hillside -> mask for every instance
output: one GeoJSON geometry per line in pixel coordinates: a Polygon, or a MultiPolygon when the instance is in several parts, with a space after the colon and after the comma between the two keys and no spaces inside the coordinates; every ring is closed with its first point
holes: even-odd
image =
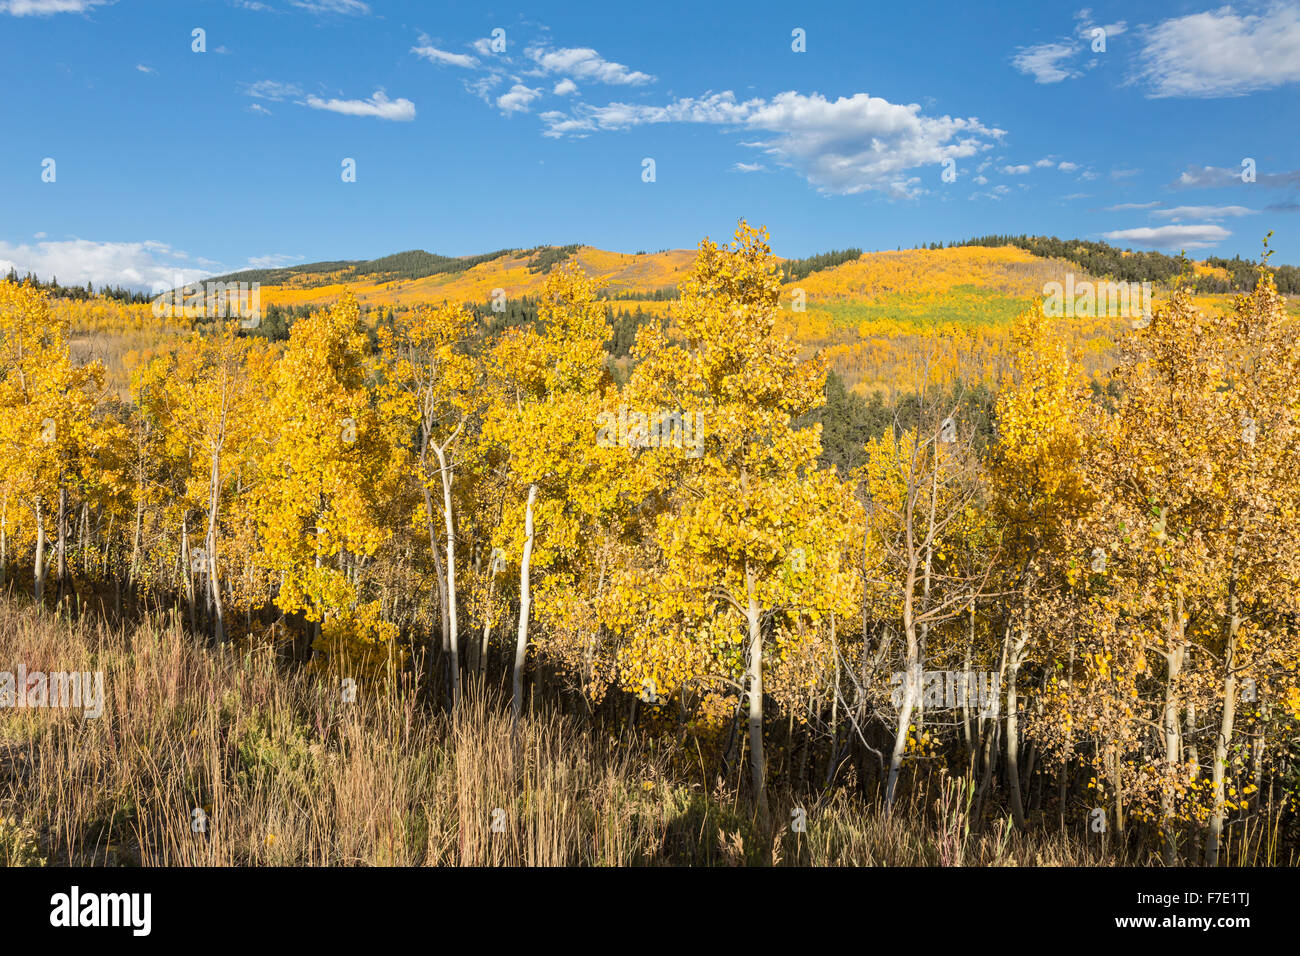
{"type": "MultiPolygon", "coordinates": [[[[919,367],[931,382],[999,381],[1006,368],[1010,327],[1015,318],[1039,299],[1050,282],[1149,278],[1157,305],[1167,294],[1169,276],[1190,270],[1202,309],[1222,309],[1232,288],[1243,288],[1252,275],[1241,260],[1210,259],[1193,263],[1157,253],[1136,254],[1100,243],[1022,236],[988,236],[949,246],[870,252],[850,248],[801,259],[778,258],[786,277],[782,297],[784,329],[810,353],[821,349],[850,390],[891,395],[916,389],[919,367]]],[[[339,260],[228,274],[212,280],[261,282],[261,305],[270,315],[259,334],[283,339],[294,319],[351,291],[364,308],[402,311],[424,303],[461,302],[473,306],[485,320],[485,331],[530,319],[546,275],[569,260],[602,281],[616,335],[609,350],[623,369],[636,328],[652,317],[667,318],[677,286],[692,266],[694,249],[628,254],[579,245],[504,250],[454,258],[414,249],[371,260],[339,260]],[[493,294],[504,295],[509,312],[494,319],[493,294]]],[[[129,370],[152,353],[151,344],[187,328],[161,328],[146,304],[73,297],[85,291],[50,289],[63,300],[75,330],[93,337],[73,341],[80,356],[104,358],[112,385],[123,388],[129,370]]],[[[1113,360],[1115,340],[1129,325],[1125,317],[1073,316],[1060,320],[1089,374],[1104,383],[1113,360]]],[[[1295,266],[1276,269],[1282,292],[1297,280],[1295,266]]]]}

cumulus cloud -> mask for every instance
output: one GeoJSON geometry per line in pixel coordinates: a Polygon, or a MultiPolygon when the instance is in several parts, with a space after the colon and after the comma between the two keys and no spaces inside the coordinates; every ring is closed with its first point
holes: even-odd
{"type": "Polygon", "coordinates": [[[516,82],[509,91],[497,97],[496,104],[500,109],[507,113],[522,112],[528,112],[530,104],[542,95],[541,90],[529,87],[516,82]]]}
{"type": "Polygon", "coordinates": [[[1008,175],[1024,175],[1030,173],[1030,166],[1026,164],[1019,164],[1017,165],[1009,165],[1001,167],[1001,173],[1008,175]]]}
{"type": "Polygon", "coordinates": [[[147,291],[160,287],[171,288],[201,279],[214,273],[188,266],[186,254],[158,241],[128,242],[100,242],[81,239],[13,245],[0,241],[0,273],[15,269],[21,274],[34,273],[45,281],[55,277],[64,285],[83,285],[88,281],[97,286],[106,284],[147,291]]]}
{"type": "Polygon", "coordinates": [[[788,91],[772,97],[738,101],[732,91],[726,91],[697,98],[679,98],[665,105],[614,103],[603,106],[580,104],[570,111],[551,111],[540,114],[547,137],[579,136],[658,123],[710,124],[729,127],[737,131],[771,135],[749,140],[748,145],[761,149],[779,165],[796,170],[821,192],[842,194],[878,191],[902,198],[921,194],[919,177],[908,174],[919,167],[943,164],[943,160],[968,158],[992,146],[1006,131],[982,124],[977,118],[930,117],[922,115],[918,104],[901,105],[862,93],[830,100],[821,95],[788,91]]]}
{"type": "Polygon", "coordinates": [[[1107,240],[1132,243],[1162,249],[1193,249],[1212,246],[1232,235],[1229,231],[1220,226],[1208,223],[1204,224],[1173,225],[1154,227],[1143,227],[1106,232],[1102,235],[1107,240]]]}
{"type": "Polygon", "coordinates": [[[1165,20],[1145,32],[1136,78],[1149,86],[1148,95],[1153,98],[1174,97],[1212,98],[1234,96],[1300,81],[1300,3],[1275,3],[1258,14],[1240,14],[1229,4],[1216,10],[1165,20]]]}
{"type": "Polygon", "coordinates": [[[305,101],[309,107],[348,115],[370,117],[393,121],[409,122],[415,118],[416,112],[414,103],[408,99],[400,98],[391,101],[382,90],[378,90],[367,100],[324,99],[310,94],[305,101]]]}
{"type": "Polygon", "coordinates": [[[525,51],[542,72],[611,85],[641,85],[654,82],[656,77],[642,72],[631,70],[622,64],[606,60],[592,48],[572,48],[550,49],[540,46],[532,46],[525,51]]]}
{"type": "MultiPolygon", "coordinates": [[[[1078,56],[1090,49],[1097,29],[1101,28],[1107,41],[1128,31],[1126,21],[1119,21],[1099,26],[1094,22],[1091,9],[1085,8],[1075,14],[1076,26],[1072,35],[1052,41],[1019,48],[1012,58],[1012,65],[1020,72],[1034,77],[1036,84],[1052,84],[1083,75],[1084,70],[1075,61],[1078,56]]],[[[1095,59],[1089,62],[1089,68],[1097,63],[1095,59]]]]}
{"type": "Polygon", "coordinates": [[[574,81],[566,77],[557,82],[553,89],[554,95],[568,95],[577,91],[578,87],[574,81]]]}
{"type": "Polygon", "coordinates": [[[1053,84],[1080,75],[1079,71],[1066,63],[1078,53],[1078,46],[1072,41],[1044,43],[1022,48],[1012,57],[1012,65],[1020,72],[1034,77],[1036,84],[1053,84]]]}

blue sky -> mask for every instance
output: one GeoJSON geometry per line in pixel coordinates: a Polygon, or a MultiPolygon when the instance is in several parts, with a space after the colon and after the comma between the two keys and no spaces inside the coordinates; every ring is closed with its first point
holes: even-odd
{"type": "Polygon", "coordinates": [[[623,252],[691,247],[704,235],[726,239],[740,216],[769,227],[776,253],[796,257],[853,245],[872,251],[1006,231],[1103,239],[1124,247],[1254,256],[1271,228],[1278,261],[1300,261],[1300,3],[1010,4],[1000,11],[969,3],[562,3],[497,8],[374,0],[0,0],[0,78],[4,83],[0,153],[0,261],[66,281],[139,285],[259,265],[379,256],[413,247],[453,255],[578,241],[623,252]],[[342,182],[342,163],[355,160],[356,182],[342,182]],[[194,29],[202,29],[206,52],[195,52],[194,29]],[[654,182],[644,182],[645,159],[654,160],[654,182]]]}

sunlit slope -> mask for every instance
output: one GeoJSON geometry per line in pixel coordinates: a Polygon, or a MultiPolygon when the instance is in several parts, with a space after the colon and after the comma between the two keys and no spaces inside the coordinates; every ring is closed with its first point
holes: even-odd
{"type": "MultiPolygon", "coordinates": [[[[1019,247],[966,246],[875,252],[783,282],[781,299],[783,327],[810,353],[820,350],[851,388],[890,393],[913,390],[919,383],[999,382],[1010,358],[1010,328],[1017,316],[1040,300],[1048,282],[1104,282],[1070,261],[1040,256],[1019,247]]],[[[614,308],[663,316],[673,308],[669,296],[689,272],[696,250],[686,249],[629,254],[578,246],[517,250],[467,261],[467,266],[413,279],[360,276],[345,262],[335,272],[316,266],[262,286],[262,303],[299,306],[329,303],[349,288],[364,305],[402,308],[444,301],[487,304],[499,289],[510,301],[538,294],[548,269],[563,261],[575,261],[589,274],[604,279],[614,308]]],[[[1085,368],[1104,382],[1114,361],[1116,342],[1130,329],[1132,316],[1102,315],[1061,317],[1061,330],[1076,348],[1085,368]]],[[[1197,306],[1207,311],[1223,311],[1231,297],[1227,295],[1196,296],[1197,306]]],[[[1196,275],[1226,275],[1225,271],[1196,262],[1196,275]]],[[[1153,305],[1160,305],[1169,293],[1158,284],[1152,286],[1153,305]]]]}
{"type": "MultiPolygon", "coordinates": [[[[545,272],[531,265],[536,259],[536,250],[521,250],[475,265],[464,271],[443,273],[410,280],[332,282],[340,273],[294,276],[281,285],[262,285],[262,304],[293,305],[319,304],[332,301],[349,288],[363,305],[411,306],[424,302],[455,302],[478,303],[490,301],[495,290],[502,289],[509,300],[537,295],[545,279],[545,272]]],[[[690,269],[694,250],[670,250],[658,253],[622,254],[582,245],[570,256],[589,274],[607,280],[606,293],[616,296],[674,288],[690,269]]]]}

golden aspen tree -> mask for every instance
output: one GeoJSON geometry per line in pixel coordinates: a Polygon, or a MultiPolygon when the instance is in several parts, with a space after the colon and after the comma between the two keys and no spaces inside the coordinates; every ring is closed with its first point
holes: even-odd
{"type": "Polygon", "coordinates": [[[847,610],[857,583],[856,570],[839,564],[851,523],[851,493],[833,473],[817,471],[821,427],[795,428],[793,420],[821,403],[826,370],[819,361],[801,361],[795,344],[775,330],[780,284],[780,268],[769,249],[766,232],[740,222],[731,247],[703,240],[674,312],[672,336],[652,324],[639,335],[635,353],[641,359],[628,390],[633,402],[698,423],[699,454],[673,455],[670,489],[675,506],[659,516],[655,535],[663,564],[662,581],[655,591],[660,616],[704,621],[720,615],[725,626],[742,626],[752,793],[764,826],[769,825],[764,744],[764,620],[791,609],[847,610]]]}
{"type": "MultiPolygon", "coordinates": [[[[484,422],[484,440],[506,450],[508,474],[524,501],[507,508],[498,540],[504,554],[519,556],[520,606],[512,675],[512,712],[516,721],[522,712],[524,671],[528,644],[528,623],[531,606],[531,576],[539,527],[543,537],[552,534],[565,511],[564,502],[595,461],[594,423],[601,408],[601,388],[608,383],[604,349],[610,333],[604,304],[597,299],[598,284],[573,264],[548,274],[539,302],[538,328],[509,330],[493,349],[488,366],[497,388],[484,422]]],[[[543,551],[538,557],[549,563],[551,555],[543,551]]]]}
{"type": "Polygon", "coordinates": [[[35,531],[33,588],[36,601],[43,600],[46,578],[47,527],[52,506],[55,510],[55,536],[61,588],[65,577],[69,490],[83,477],[85,450],[90,446],[95,402],[103,383],[103,366],[97,363],[74,367],[66,337],[68,319],[52,312],[46,295],[29,284],[0,281],[0,437],[0,463],[13,496],[28,505],[35,531]]]}
{"type": "Polygon", "coordinates": [[[1018,677],[1030,640],[1043,637],[1036,632],[1055,615],[1051,606],[1064,580],[1064,563],[1074,546],[1078,523],[1091,506],[1095,496],[1083,470],[1096,415],[1089,402],[1085,382],[1073,351],[1039,306],[1024,312],[1013,330],[1014,365],[998,396],[996,411],[997,440],[988,472],[993,510],[1001,527],[1003,589],[1016,597],[1005,623],[1002,655],[1005,662],[1006,722],[1005,738],[1008,785],[1013,816],[1018,827],[1026,825],[1019,778],[1018,677]]]}
{"type": "Polygon", "coordinates": [[[462,306],[444,306],[439,308],[421,307],[406,312],[392,329],[380,329],[380,343],[388,375],[391,413],[412,418],[418,427],[416,474],[424,504],[431,556],[438,579],[445,648],[448,658],[452,702],[455,707],[460,700],[460,632],[458,610],[455,510],[453,504],[454,446],[462,434],[477,402],[473,393],[480,380],[474,359],[465,353],[465,343],[476,321],[472,313],[462,306]],[[434,505],[431,490],[436,474],[441,490],[446,559],[439,559],[434,505]],[[436,469],[430,459],[430,451],[437,460],[436,469]]]}
{"type": "Polygon", "coordinates": [[[375,603],[362,604],[350,574],[359,560],[374,554],[390,531],[380,522],[379,505],[391,475],[392,457],[376,410],[370,383],[373,362],[355,298],[347,293],[331,306],[294,323],[287,347],[274,368],[274,391],[261,426],[271,445],[262,457],[255,504],[263,547],[262,560],[279,577],[275,603],[285,613],[301,612],[315,627],[314,649],[324,652],[327,666],[355,665],[368,671],[385,665],[394,649],[395,628],[377,618],[375,603]]]}

